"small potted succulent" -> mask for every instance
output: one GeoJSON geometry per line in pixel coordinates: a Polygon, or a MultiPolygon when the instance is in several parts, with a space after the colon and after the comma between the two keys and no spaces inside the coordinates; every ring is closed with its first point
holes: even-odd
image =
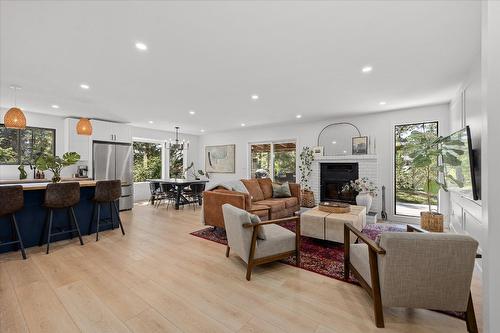
{"type": "Polygon", "coordinates": [[[52,182],[57,183],[61,181],[61,170],[65,167],[75,164],[79,161],[80,157],[79,153],[73,152],[68,152],[63,154],[62,158],[58,156],[47,155],[43,155],[38,158],[35,163],[38,170],[44,171],[49,170],[53,173],[52,182]]]}

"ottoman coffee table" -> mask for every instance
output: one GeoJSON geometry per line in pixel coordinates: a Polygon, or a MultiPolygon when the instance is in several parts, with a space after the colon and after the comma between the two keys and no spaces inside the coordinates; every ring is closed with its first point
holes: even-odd
{"type": "MultiPolygon", "coordinates": [[[[320,210],[316,207],[300,214],[301,222],[301,235],[319,239],[327,240],[342,243],[344,242],[344,223],[350,223],[357,229],[361,231],[366,224],[366,208],[362,206],[351,205],[351,212],[342,214],[325,212],[320,210]]],[[[353,235],[350,238],[352,243],[355,241],[357,237],[353,235]]]]}

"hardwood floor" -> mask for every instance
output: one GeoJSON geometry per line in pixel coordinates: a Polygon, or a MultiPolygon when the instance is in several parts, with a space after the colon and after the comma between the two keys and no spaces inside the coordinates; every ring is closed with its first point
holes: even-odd
{"type": "MultiPolygon", "coordinates": [[[[465,322],[428,310],[385,309],[386,329],[377,329],[373,321],[372,302],[362,288],[279,263],[270,264],[255,268],[251,283],[245,280],[245,265],[234,255],[226,259],[224,246],[189,235],[192,231],[200,229],[200,209],[169,210],[142,205],[122,214],[126,234],[123,238],[119,230],[102,232],[100,242],[95,242],[94,236],[85,237],[85,246],[79,246],[77,239],[55,243],[48,256],[40,248],[29,248],[28,260],[22,261],[19,253],[0,254],[0,332],[220,332],[349,332],[400,332],[425,333],[466,332],[465,322]]],[[[481,304],[479,279],[474,279],[473,290],[477,318],[481,319],[481,304]]]]}

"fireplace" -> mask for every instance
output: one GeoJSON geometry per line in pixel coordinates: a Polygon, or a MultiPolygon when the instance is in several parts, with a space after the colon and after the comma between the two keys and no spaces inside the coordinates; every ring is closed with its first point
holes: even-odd
{"type": "Polygon", "coordinates": [[[350,183],[350,181],[358,179],[359,175],[359,167],[358,163],[320,163],[320,201],[330,201],[343,202],[352,204],[356,204],[355,198],[357,194],[357,192],[351,189],[344,190],[345,185],[350,183]]]}

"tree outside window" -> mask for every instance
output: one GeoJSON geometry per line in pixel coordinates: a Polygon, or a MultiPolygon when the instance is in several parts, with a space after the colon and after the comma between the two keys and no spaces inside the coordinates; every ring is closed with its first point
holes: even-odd
{"type": "Polygon", "coordinates": [[[169,174],[170,178],[175,178],[179,179],[184,178],[184,161],[183,150],[171,148],[169,150],[169,174]]]}
{"type": "Polygon", "coordinates": [[[162,174],[162,160],[161,156],[162,152],[162,144],[155,143],[141,142],[133,142],[134,160],[134,168],[133,170],[134,182],[143,182],[149,179],[157,179],[161,178],[162,174]]]}
{"type": "Polygon", "coordinates": [[[0,164],[33,164],[40,155],[55,155],[55,130],[53,129],[30,127],[22,130],[5,128],[5,125],[0,125],[0,164]]]}

